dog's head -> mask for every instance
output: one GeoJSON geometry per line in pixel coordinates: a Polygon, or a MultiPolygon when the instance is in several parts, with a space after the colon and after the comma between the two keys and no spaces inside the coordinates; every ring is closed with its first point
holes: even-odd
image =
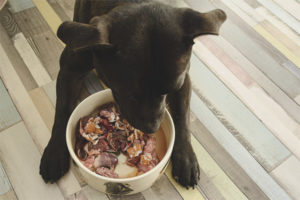
{"type": "Polygon", "coordinates": [[[119,106],[122,114],[132,125],[141,130],[148,133],[154,132],[158,129],[165,110],[165,103],[166,95],[180,89],[184,83],[187,71],[193,43],[193,39],[198,36],[206,34],[212,34],[217,35],[221,24],[225,21],[226,17],[225,13],[221,10],[216,10],[206,13],[202,13],[186,8],[176,8],[158,3],[148,3],[148,4],[120,6],[112,10],[109,14],[102,16],[93,18],[88,25],[74,22],[66,22],[62,24],[58,31],[59,38],[75,51],[92,51],[94,56],[94,64],[103,81],[111,88],[115,99],[119,106]]]}

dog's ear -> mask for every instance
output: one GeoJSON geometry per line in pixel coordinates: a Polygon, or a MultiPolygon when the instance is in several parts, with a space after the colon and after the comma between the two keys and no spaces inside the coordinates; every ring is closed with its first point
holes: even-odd
{"type": "Polygon", "coordinates": [[[69,47],[74,51],[79,51],[93,49],[105,49],[112,48],[112,44],[109,44],[108,33],[108,26],[106,21],[100,17],[94,17],[90,22],[90,24],[87,24],[69,21],[63,22],[58,29],[57,34],[58,38],[60,39],[69,47]]]}
{"type": "Polygon", "coordinates": [[[206,13],[201,13],[188,8],[180,8],[180,20],[185,36],[192,39],[196,37],[201,35],[208,34],[218,35],[220,27],[225,20],[226,20],[226,16],[225,12],[219,9],[214,10],[206,13]]]}

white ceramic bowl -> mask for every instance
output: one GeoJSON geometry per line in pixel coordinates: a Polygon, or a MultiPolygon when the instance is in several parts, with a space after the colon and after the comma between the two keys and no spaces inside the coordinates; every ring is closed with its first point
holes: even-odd
{"type": "Polygon", "coordinates": [[[86,116],[90,114],[102,105],[106,103],[114,101],[112,94],[110,89],[106,89],[90,96],[80,103],[75,109],[71,115],[68,122],[66,132],[66,140],[68,149],[72,158],[78,166],[80,172],[83,176],[85,180],[90,186],[99,191],[104,192],[108,194],[115,194],[124,195],[137,193],[147,189],[152,186],[155,181],[162,175],[166,168],[169,162],[171,154],[174,144],[175,137],[175,133],[173,121],[168,111],[166,110],[164,117],[162,121],[161,126],[165,135],[166,143],[167,146],[165,155],[157,165],[152,169],[145,173],[141,175],[129,178],[110,178],[99,175],[91,171],[83,165],[77,157],[74,151],[75,143],[75,133],[78,121],[82,117],[86,116]]]}

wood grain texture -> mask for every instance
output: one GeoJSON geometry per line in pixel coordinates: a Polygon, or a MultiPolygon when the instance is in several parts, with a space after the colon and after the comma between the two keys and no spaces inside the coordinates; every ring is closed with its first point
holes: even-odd
{"type": "Polygon", "coordinates": [[[118,195],[108,195],[109,199],[112,200],[145,200],[145,197],[140,193],[135,193],[137,194],[127,195],[122,195],[124,196],[118,195]]]}
{"type": "Polygon", "coordinates": [[[284,162],[274,170],[271,173],[271,174],[287,192],[288,193],[295,199],[299,199],[300,195],[299,187],[300,183],[300,162],[295,156],[291,156],[284,162]]]}
{"type": "Polygon", "coordinates": [[[209,53],[207,49],[196,42],[194,50],[201,60],[205,62],[207,66],[205,66],[195,57],[192,58],[191,63],[190,76],[196,90],[201,94],[205,94],[206,98],[210,101],[222,116],[220,116],[222,122],[232,133],[245,147],[266,170],[270,171],[282,161],[290,155],[290,152],[281,143],[249,109],[216,77],[219,77],[239,97],[246,98],[242,101],[252,101],[254,105],[261,102],[255,101],[256,97],[252,94],[250,92],[247,94],[248,89],[238,81],[236,77],[232,75],[228,69],[217,59],[209,53]],[[235,84],[229,83],[228,78],[235,84]],[[243,92],[243,95],[240,95],[239,92],[243,92]]]}
{"type": "Polygon", "coordinates": [[[270,176],[262,167],[251,155],[239,142],[223,125],[209,109],[201,99],[194,93],[192,93],[191,104],[191,109],[193,112],[201,122],[210,131],[213,136],[231,156],[257,185],[258,185],[268,198],[281,200],[284,199],[291,199],[286,193],[270,176]]]}
{"type": "Polygon", "coordinates": [[[279,29],[270,22],[267,20],[263,20],[265,21],[260,22],[260,25],[264,27],[265,31],[266,30],[275,37],[285,46],[296,55],[299,57],[300,57],[300,46],[297,45],[295,41],[294,41],[285,34],[279,29]]]}
{"type": "Polygon", "coordinates": [[[56,33],[59,26],[62,22],[58,16],[46,0],[31,0],[38,9],[43,17],[47,22],[54,34],[55,33],[56,33]]]}
{"type": "MultiPolygon", "coordinates": [[[[52,5],[54,3],[55,3],[59,4],[62,9],[65,13],[65,14],[68,18],[68,20],[73,20],[73,14],[74,10],[75,0],[48,0],[48,2],[52,5]]],[[[56,12],[58,12],[56,11],[58,10],[53,7],[56,12]]],[[[61,19],[63,19],[62,16],[61,19]]]]}
{"type": "Polygon", "coordinates": [[[17,13],[14,13],[13,16],[18,26],[27,39],[35,35],[39,35],[49,30],[49,27],[47,23],[43,18],[39,11],[36,7],[32,7],[32,8],[27,9],[17,13]]]}
{"type": "Polygon", "coordinates": [[[59,17],[61,20],[62,21],[70,21],[71,19],[67,14],[65,9],[61,7],[61,5],[55,0],[48,0],[48,2],[49,4],[59,17]]]}
{"type": "Polygon", "coordinates": [[[271,44],[286,57],[290,60],[299,68],[300,68],[300,58],[291,51],[279,41],[277,40],[278,36],[278,35],[274,37],[271,33],[267,31],[259,24],[257,23],[263,20],[263,17],[255,18],[253,17],[256,16],[260,16],[255,10],[240,0],[231,0],[235,3],[233,3],[230,1],[222,0],[222,2],[232,10],[250,26],[252,27],[271,44]]]}
{"type": "Polygon", "coordinates": [[[6,6],[2,11],[1,9],[0,16],[0,22],[5,29],[10,38],[11,37],[20,32],[20,30],[13,17],[11,13],[8,8],[8,6],[6,6]]]}
{"type": "Polygon", "coordinates": [[[6,193],[2,195],[0,195],[0,200],[17,200],[18,199],[14,191],[12,190],[11,190],[6,193]]]}
{"type": "Polygon", "coordinates": [[[300,46],[300,39],[297,33],[296,33],[289,27],[283,22],[275,16],[269,11],[265,8],[261,6],[254,9],[258,12],[256,13],[258,13],[271,23],[281,31],[288,37],[292,39],[291,40],[297,45],[300,46]]]}
{"type": "Polygon", "coordinates": [[[30,46],[24,35],[21,33],[17,33],[12,39],[15,46],[20,55],[27,66],[33,77],[38,85],[39,86],[41,86],[50,82],[51,82],[51,79],[48,73],[45,69],[41,62],[30,46]]]}
{"type": "Polygon", "coordinates": [[[184,200],[203,200],[205,199],[201,193],[196,189],[191,189],[191,188],[188,190],[180,185],[176,182],[172,175],[172,167],[171,162],[170,162],[165,172],[165,173],[172,184],[176,189],[180,195],[181,195],[184,200]]]}
{"type": "Polygon", "coordinates": [[[62,44],[55,35],[55,33],[49,27],[47,23],[43,18],[38,9],[36,7],[23,11],[14,15],[17,23],[23,33],[29,42],[32,48],[46,69],[50,76],[52,80],[56,79],[59,69],[59,61],[60,55],[63,49],[63,45],[62,44]]]}
{"type": "MultiPolygon", "coordinates": [[[[0,57],[1,55],[0,64],[0,74],[3,78],[3,82],[4,82],[25,124],[29,132],[39,151],[39,152],[43,152],[43,150],[46,146],[50,138],[50,132],[39,113],[31,99],[29,95],[22,84],[14,69],[4,51],[2,46],[0,46],[0,57]]],[[[72,172],[70,170],[58,183],[61,190],[66,197],[79,191],[80,191],[80,185],[76,180],[72,172]]]]}
{"type": "MultiPolygon", "coordinates": [[[[247,197],[249,199],[269,199],[245,171],[231,156],[213,136],[205,126],[199,121],[195,115],[191,111],[191,118],[190,129],[194,136],[203,146],[206,150],[227,175],[235,184],[247,197]]],[[[211,182],[209,177],[203,179],[203,173],[202,171],[200,182],[200,186],[206,195],[207,197],[211,197],[213,199],[220,199],[222,198],[217,196],[219,192],[213,187],[215,187],[211,182]]],[[[210,108],[214,106],[206,105],[210,108]]],[[[207,100],[204,101],[208,104],[207,100]]]]}
{"type": "MultiPolygon", "coordinates": [[[[212,54],[208,53],[207,57],[212,56],[216,56],[211,58],[214,62],[209,61],[206,56],[202,56],[204,62],[209,63],[210,67],[221,80],[246,104],[250,110],[256,114],[257,118],[261,119],[266,124],[271,120],[279,121],[280,125],[286,127],[291,132],[296,135],[299,135],[298,131],[299,125],[293,118],[288,115],[288,113],[263,90],[260,85],[257,84],[232,58],[214,42],[208,37],[198,39],[209,49],[203,50],[204,55],[207,50],[209,50],[212,54]],[[229,70],[218,70],[223,68],[225,68],[229,70]],[[238,83],[240,79],[241,83],[238,83]]],[[[200,50],[198,50],[199,56],[203,52],[200,50]]],[[[273,129],[277,128],[275,125],[273,129]]]]}
{"type": "MultiPolygon", "coordinates": [[[[291,61],[299,68],[300,68],[300,58],[291,51],[286,47],[272,35],[267,31],[260,25],[256,25],[255,27],[254,25],[254,29],[261,35],[270,43],[276,48],[285,56],[291,61]]],[[[278,37],[277,35],[276,37],[278,37]]]]}
{"type": "Polygon", "coordinates": [[[0,77],[0,131],[22,120],[12,101],[0,77]]]}
{"type": "MultiPolygon", "coordinates": [[[[265,74],[292,98],[294,98],[300,91],[300,87],[296,86],[300,84],[300,80],[296,77],[287,69],[280,65],[280,63],[291,62],[286,58],[276,49],[254,30],[250,26],[246,24],[234,13],[219,0],[211,0],[218,8],[222,8],[227,14],[228,18],[222,27],[221,26],[220,35],[223,37],[243,54],[250,61],[265,74]],[[286,81],[281,81],[283,77],[286,81]]],[[[188,0],[193,7],[200,11],[206,9],[210,10],[216,8],[212,3],[207,0],[203,0],[200,5],[199,1],[193,0],[188,0]]]]}
{"type": "Polygon", "coordinates": [[[152,186],[152,187],[142,192],[141,192],[145,198],[147,200],[155,199],[157,200],[172,199],[177,200],[181,200],[182,198],[180,195],[168,179],[166,175],[164,173],[152,186]]]}
{"type": "MultiPolygon", "coordinates": [[[[300,142],[298,124],[292,129],[284,124],[282,120],[275,117],[272,109],[268,111],[262,105],[258,111],[262,110],[264,114],[258,112],[257,116],[262,119],[265,124],[280,141],[292,152],[300,159],[300,148],[299,150],[300,142]]],[[[235,83],[234,81],[236,78],[228,73],[220,62],[210,54],[204,46],[197,42],[196,41],[195,50],[197,55],[201,60],[205,61],[208,67],[215,73],[224,81],[226,81],[226,84],[230,84],[232,89],[236,92],[237,91],[243,92],[242,99],[248,101],[253,100],[254,104],[258,103],[256,106],[259,106],[259,101],[256,97],[252,97],[246,93],[247,89],[240,85],[239,85],[237,81],[235,83]],[[227,73],[228,78],[221,77],[221,76],[226,76],[227,73]]],[[[252,86],[251,90],[258,92],[257,88],[252,86]]],[[[265,146],[262,144],[261,149],[265,150],[265,146]]],[[[229,116],[225,116],[230,119],[233,116],[227,115],[229,116]]],[[[282,156],[281,159],[285,159],[282,156]]],[[[275,142],[275,140],[272,141],[275,142]]],[[[254,135],[256,134],[251,134],[254,135]]]]}
{"type": "MultiPolygon", "coordinates": [[[[300,34],[300,22],[298,21],[288,13],[280,7],[274,2],[270,0],[256,0],[271,12],[279,18],[290,27],[295,31],[296,31],[296,33],[300,34]]],[[[287,4],[286,1],[285,4],[287,4]]]]}
{"type": "Polygon", "coordinates": [[[196,187],[203,195],[205,199],[212,199],[225,200],[224,195],[223,197],[221,193],[212,181],[205,173],[204,171],[200,169],[200,180],[197,186],[196,187]]]}
{"type": "MultiPolygon", "coordinates": [[[[15,48],[6,29],[0,23],[0,32],[1,36],[0,38],[0,42],[4,48],[6,53],[18,74],[21,79],[23,84],[27,90],[29,90],[37,87],[37,85],[31,74],[28,69],[23,60],[15,48]]],[[[15,34],[14,30],[11,34],[15,34]]],[[[3,19],[1,15],[0,19],[3,19]]],[[[1,14],[2,12],[2,11],[0,12],[1,14]]]]}
{"type": "Polygon", "coordinates": [[[50,132],[52,129],[52,127],[54,122],[54,118],[55,112],[54,107],[49,99],[47,95],[44,91],[43,88],[37,88],[28,92],[39,113],[46,125],[50,132]]]}
{"type": "Polygon", "coordinates": [[[0,147],[1,157],[8,176],[15,191],[19,199],[64,199],[56,184],[49,185],[45,184],[40,176],[37,172],[39,171],[39,164],[41,155],[32,140],[23,122],[21,122],[7,129],[0,133],[0,147]]]}
{"type": "Polygon", "coordinates": [[[18,12],[32,7],[35,5],[32,2],[32,0],[10,0],[8,1],[12,11],[14,12],[18,12]]]}
{"type": "Polygon", "coordinates": [[[62,52],[64,47],[63,46],[59,41],[57,37],[52,33],[53,32],[49,30],[41,34],[32,37],[32,39],[37,50],[37,54],[48,72],[52,80],[56,80],[59,70],[59,61],[61,53],[62,52]]]}
{"type": "Polygon", "coordinates": [[[247,198],[237,187],[224,172],[215,162],[212,158],[199,142],[197,141],[193,135],[191,137],[191,143],[198,160],[200,167],[214,184],[221,194],[225,199],[236,199],[238,200],[247,199],[247,198]]]}
{"type": "Polygon", "coordinates": [[[43,86],[43,88],[45,92],[50,100],[53,106],[55,107],[56,103],[56,80],[53,81],[43,86]]]}
{"type": "Polygon", "coordinates": [[[300,112],[300,108],[295,101],[288,97],[286,93],[282,90],[263,73],[251,62],[240,52],[227,41],[222,37],[210,37],[211,40],[215,42],[218,46],[222,48],[224,52],[230,52],[230,56],[258,85],[263,88],[265,92],[287,112],[296,122],[300,123],[300,117],[298,113],[300,112]]]}
{"type": "Polygon", "coordinates": [[[8,192],[12,189],[10,182],[4,169],[0,161],[0,196],[3,195],[8,192]]]}
{"type": "Polygon", "coordinates": [[[89,186],[84,186],[82,189],[82,190],[86,196],[88,200],[108,200],[109,198],[103,193],[96,190],[95,190],[89,186]]]}

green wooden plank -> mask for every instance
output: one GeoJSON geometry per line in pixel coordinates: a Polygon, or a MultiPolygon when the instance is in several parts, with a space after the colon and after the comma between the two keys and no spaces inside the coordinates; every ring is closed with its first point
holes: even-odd
{"type": "Polygon", "coordinates": [[[0,130],[2,130],[22,120],[10,97],[1,79],[0,80],[0,130]]]}
{"type": "Polygon", "coordinates": [[[223,147],[231,156],[245,171],[248,175],[261,189],[270,199],[279,200],[286,200],[291,199],[287,194],[270,176],[262,167],[242,145],[226,128],[209,109],[205,103],[193,92],[191,99],[191,109],[197,117],[205,126],[212,134],[213,136],[223,147]]]}
{"type": "Polygon", "coordinates": [[[216,8],[220,8],[226,11],[228,18],[222,27],[221,26],[220,35],[222,36],[230,43],[236,48],[250,61],[258,68],[270,79],[276,84],[284,91],[286,92],[291,99],[295,98],[300,92],[300,80],[287,68],[281,63],[290,63],[289,67],[293,66],[296,67],[276,49],[254,30],[235,14],[219,0],[202,0],[201,3],[196,0],[186,0],[193,8],[203,12],[204,11],[211,10],[216,8]]]}
{"type": "Polygon", "coordinates": [[[191,65],[190,74],[194,89],[199,94],[203,94],[214,106],[220,113],[219,119],[227,128],[231,130],[234,135],[266,170],[270,171],[289,156],[290,153],[287,149],[264,125],[228,88],[200,61],[197,57],[193,55],[191,61],[191,65]]]}

